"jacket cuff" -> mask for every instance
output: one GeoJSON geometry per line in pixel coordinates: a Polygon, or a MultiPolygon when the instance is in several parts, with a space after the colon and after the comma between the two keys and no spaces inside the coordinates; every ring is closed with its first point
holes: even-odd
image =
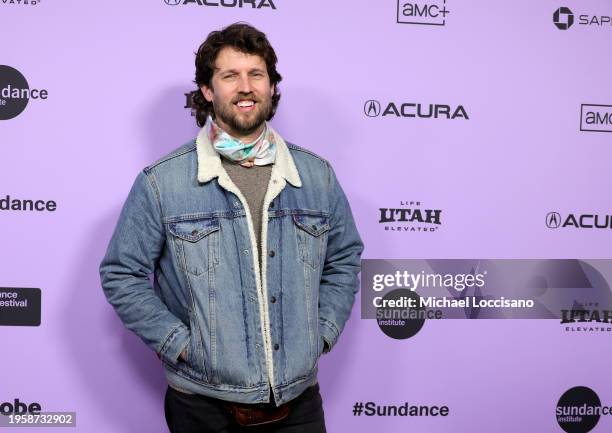
{"type": "Polygon", "coordinates": [[[330,352],[337,340],[339,333],[336,326],[331,322],[323,318],[319,318],[319,332],[322,337],[327,344],[327,348],[324,353],[330,352]]]}
{"type": "Polygon", "coordinates": [[[187,346],[190,340],[190,331],[186,326],[181,324],[174,328],[173,329],[164,341],[158,354],[162,360],[176,366],[179,361],[179,357],[181,353],[187,346]]]}

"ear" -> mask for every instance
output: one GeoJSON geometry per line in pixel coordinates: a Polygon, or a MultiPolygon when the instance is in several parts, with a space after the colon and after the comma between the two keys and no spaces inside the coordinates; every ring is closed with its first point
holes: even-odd
{"type": "Polygon", "coordinates": [[[203,85],[200,89],[205,99],[209,102],[211,102],[213,99],[213,93],[212,88],[210,88],[205,85],[203,85]]]}
{"type": "Polygon", "coordinates": [[[274,95],[275,89],[275,85],[271,85],[270,90],[270,96],[272,97],[274,95]]]}

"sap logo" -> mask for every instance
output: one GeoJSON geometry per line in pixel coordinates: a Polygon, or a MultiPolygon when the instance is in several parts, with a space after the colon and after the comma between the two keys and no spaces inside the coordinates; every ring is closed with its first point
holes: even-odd
{"type": "Polygon", "coordinates": [[[452,120],[459,118],[469,120],[469,117],[464,107],[461,104],[453,108],[449,105],[441,104],[429,104],[413,103],[409,102],[397,104],[393,102],[388,103],[383,111],[379,101],[375,100],[368,100],[364,105],[364,112],[367,117],[375,117],[379,116],[384,117],[389,116],[409,118],[443,118],[452,120]]]}
{"type": "MultiPolygon", "coordinates": [[[[558,29],[563,30],[567,30],[574,24],[575,14],[567,7],[559,7],[553,14],[553,22],[558,29]]],[[[612,17],[605,15],[600,15],[580,14],[578,17],[578,24],[584,26],[612,26],[612,17]]]]}
{"type": "Polygon", "coordinates": [[[579,24],[584,25],[596,25],[601,26],[608,25],[612,24],[611,16],[602,16],[592,15],[594,16],[586,15],[579,15],[579,24]]]}

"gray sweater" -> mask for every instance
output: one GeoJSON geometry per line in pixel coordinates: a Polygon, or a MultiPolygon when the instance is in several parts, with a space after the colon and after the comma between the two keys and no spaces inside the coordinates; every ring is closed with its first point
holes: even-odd
{"type": "Polygon", "coordinates": [[[251,167],[245,167],[221,157],[222,165],[235,185],[239,188],[246,200],[251,214],[258,250],[259,262],[261,263],[261,228],[263,204],[271,174],[272,164],[261,166],[255,165],[251,167]]]}

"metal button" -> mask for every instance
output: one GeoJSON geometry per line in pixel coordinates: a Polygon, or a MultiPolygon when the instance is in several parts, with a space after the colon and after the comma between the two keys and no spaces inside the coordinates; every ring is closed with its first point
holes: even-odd
{"type": "Polygon", "coordinates": [[[193,230],[191,233],[192,236],[196,236],[198,234],[198,230],[193,230]]]}
{"type": "Polygon", "coordinates": [[[317,230],[317,226],[316,225],[312,225],[313,230],[317,230]]]}
{"type": "Polygon", "coordinates": [[[249,254],[249,250],[248,249],[244,249],[243,252],[243,254],[248,255],[249,254]]]}
{"type": "Polygon", "coordinates": [[[269,251],[269,256],[272,257],[274,257],[275,256],[275,252],[272,250],[269,251]]]}
{"type": "Polygon", "coordinates": [[[271,202],[270,205],[271,208],[275,207],[274,206],[274,202],[271,202]]]}
{"type": "Polygon", "coordinates": [[[275,303],[276,301],[276,300],[275,296],[272,296],[271,299],[271,303],[275,303]]]}
{"type": "Polygon", "coordinates": [[[280,348],[279,344],[275,344],[274,346],[274,350],[279,350],[279,346],[280,348]]]}

